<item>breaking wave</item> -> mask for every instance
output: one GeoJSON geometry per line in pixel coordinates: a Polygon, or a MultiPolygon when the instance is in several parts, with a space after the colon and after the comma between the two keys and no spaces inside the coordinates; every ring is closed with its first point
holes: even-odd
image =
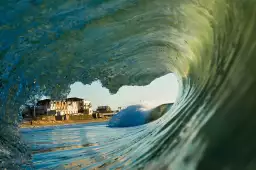
{"type": "Polygon", "coordinates": [[[0,168],[5,167],[11,169],[17,169],[25,162],[30,159],[30,152],[19,137],[17,126],[20,120],[19,106],[37,95],[51,96],[53,98],[65,97],[70,91],[69,86],[78,80],[85,84],[98,80],[114,94],[122,85],[146,85],[156,78],[171,72],[175,73],[179,80],[180,88],[180,95],[170,111],[165,114],[158,120],[142,126],[140,132],[131,136],[113,137],[118,145],[109,144],[101,147],[111,148],[113,152],[105,157],[104,161],[96,163],[100,167],[102,163],[109,168],[119,167],[127,169],[159,169],[192,170],[241,169],[252,170],[256,169],[255,131],[256,75],[256,36],[254,32],[256,28],[256,4],[254,0],[128,0],[47,1],[27,0],[13,1],[2,0],[0,4],[0,142],[0,168]],[[137,142],[124,143],[118,141],[127,139],[137,142]],[[126,148],[121,155],[119,149],[126,148]]]}
{"type": "Polygon", "coordinates": [[[122,110],[116,114],[109,120],[108,125],[110,127],[129,127],[141,125],[151,122],[158,119],[166,113],[170,109],[173,104],[174,103],[171,103],[167,104],[163,104],[157,107],[150,106],[144,105],[133,105],[126,108],[122,110]]]}

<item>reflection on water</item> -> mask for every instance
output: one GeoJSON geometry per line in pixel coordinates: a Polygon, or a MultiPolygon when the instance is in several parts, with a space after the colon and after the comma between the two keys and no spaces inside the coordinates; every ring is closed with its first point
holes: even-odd
{"type": "Polygon", "coordinates": [[[134,136],[140,135],[144,133],[144,129],[140,127],[124,128],[111,128],[107,127],[106,123],[89,123],[91,124],[67,125],[63,126],[47,127],[31,129],[21,129],[20,131],[22,138],[26,141],[32,152],[32,159],[30,165],[23,166],[26,168],[41,169],[49,168],[47,169],[67,169],[96,168],[101,168],[107,165],[112,164],[118,166],[118,163],[127,161],[121,156],[133,149],[128,147],[136,143],[134,136]],[[116,157],[110,157],[115,153],[116,157]],[[123,147],[119,146],[123,145],[123,147]]]}

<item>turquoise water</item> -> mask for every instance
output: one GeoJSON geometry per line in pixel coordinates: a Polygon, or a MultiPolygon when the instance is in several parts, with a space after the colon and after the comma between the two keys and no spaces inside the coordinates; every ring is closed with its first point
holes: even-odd
{"type": "MultiPolygon", "coordinates": [[[[143,136],[147,134],[145,126],[126,128],[111,128],[107,127],[107,122],[105,123],[95,123],[59,126],[36,128],[28,128],[20,129],[21,138],[26,142],[32,155],[30,162],[28,162],[21,168],[28,169],[68,169],[75,168],[82,169],[99,168],[111,163],[113,167],[121,167],[128,160],[123,156],[128,154],[133,149],[138,147],[138,139],[134,138],[134,136],[143,136]],[[117,148],[119,149],[112,149],[117,148]]],[[[136,159],[136,157],[131,159],[136,159]]]]}
{"type": "Polygon", "coordinates": [[[137,137],[144,138],[146,139],[152,135],[151,129],[158,124],[160,120],[155,120],[168,111],[172,104],[168,104],[155,108],[151,108],[137,105],[128,107],[115,115],[108,122],[100,123],[76,124],[35,128],[28,128],[20,129],[21,139],[25,142],[28,147],[29,151],[32,155],[28,162],[24,162],[22,168],[25,169],[70,169],[75,168],[82,169],[105,168],[106,166],[111,164],[112,168],[124,168],[126,163],[137,159],[137,156],[130,153],[136,149],[143,148],[147,149],[147,145],[142,146],[137,137]],[[128,155],[130,155],[128,160],[128,155]]]}

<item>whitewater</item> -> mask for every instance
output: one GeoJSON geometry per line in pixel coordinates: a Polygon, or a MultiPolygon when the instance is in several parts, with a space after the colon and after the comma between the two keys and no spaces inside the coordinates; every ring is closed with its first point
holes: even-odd
{"type": "MultiPolygon", "coordinates": [[[[75,160],[95,160],[79,166],[80,169],[94,168],[99,169],[153,169],[188,170],[256,170],[256,139],[254,135],[256,131],[255,116],[256,104],[256,56],[256,23],[256,0],[97,0],[57,1],[25,0],[1,0],[0,5],[0,161],[0,169],[22,169],[26,163],[34,169],[31,159],[33,153],[21,134],[18,126],[21,120],[20,105],[30,100],[36,95],[49,96],[53,99],[64,98],[69,94],[71,84],[78,81],[86,85],[98,79],[112,93],[116,93],[121,86],[128,85],[147,85],[156,78],[172,72],[177,76],[180,88],[179,95],[175,103],[168,112],[158,119],[140,126],[128,127],[122,127],[120,133],[113,133],[115,127],[104,126],[104,130],[95,132],[96,137],[91,146],[85,145],[91,150],[95,147],[91,156],[84,154],[75,154],[75,160]],[[101,139],[107,133],[109,138],[101,139]],[[97,140],[99,144],[95,146],[97,140]]],[[[67,162],[58,159],[58,166],[64,167],[67,162]]]]}

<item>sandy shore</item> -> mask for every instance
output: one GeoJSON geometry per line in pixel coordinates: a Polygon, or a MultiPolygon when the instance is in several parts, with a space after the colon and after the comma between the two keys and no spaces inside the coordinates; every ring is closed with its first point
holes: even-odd
{"type": "Polygon", "coordinates": [[[104,118],[99,118],[99,119],[83,120],[73,120],[57,121],[44,121],[40,120],[34,121],[32,122],[32,126],[30,121],[26,121],[21,124],[20,123],[20,128],[34,128],[48,126],[64,125],[71,124],[81,124],[97,122],[106,122],[110,119],[104,118]]]}

